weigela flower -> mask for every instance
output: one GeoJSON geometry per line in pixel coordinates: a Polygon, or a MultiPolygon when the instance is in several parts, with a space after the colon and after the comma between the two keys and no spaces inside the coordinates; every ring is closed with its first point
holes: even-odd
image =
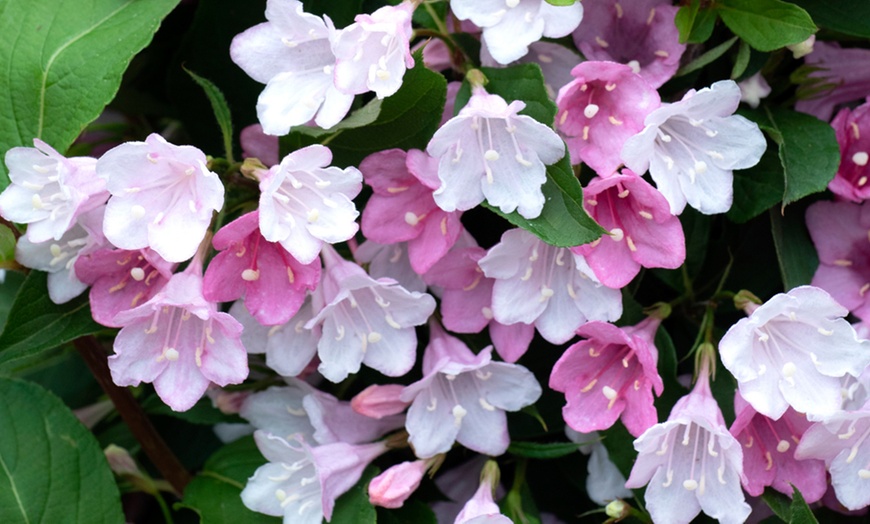
{"type": "Polygon", "coordinates": [[[636,437],[658,421],[653,399],[653,389],[658,396],[663,392],[663,384],[657,370],[658,351],[654,344],[655,333],[661,321],[653,316],[636,325],[625,329],[603,322],[589,322],[578,329],[576,334],[587,339],[571,345],[555,364],[550,377],[550,388],[566,394],[567,403],[563,409],[563,417],[567,424],[576,431],[587,432],[610,428],[619,417],[630,433],[636,437]]]}
{"type": "Polygon", "coordinates": [[[643,129],[645,116],[660,106],[660,99],[656,90],[631,70],[629,66],[612,62],[588,61],[579,64],[570,71],[574,79],[560,89],[557,99],[557,128],[565,138],[573,163],[586,162],[599,176],[608,177],[615,173],[622,161],[620,151],[625,141],[643,129]]]}
{"type": "Polygon", "coordinates": [[[633,71],[641,76],[654,88],[658,88],[674,75],[680,64],[680,59],[687,46],[679,42],[679,33],[674,22],[677,7],[661,0],[634,0],[627,2],[616,0],[605,0],[586,4],[583,23],[573,32],[573,39],[578,48],[588,60],[611,61],[629,65],[633,71]]]}
{"type": "Polygon", "coordinates": [[[26,237],[31,243],[41,243],[50,240],[59,241],[64,234],[75,225],[75,219],[83,212],[103,204],[108,195],[105,191],[105,180],[95,176],[96,159],[87,157],[65,158],[46,143],[34,138],[34,147],[15,147],[7,150],[5,158],[10,183],[0,195],[0,215],[12,222],[27,224],[26,237]]]}
{"type": "Polygon", "coordinates": [[[534,218],[540,215],[545,202],[541,187],[546,180],[546,164],[552,164],[564,156],[564,144],[551,128],[527,116],[517,114],[526,104],[515,100],[509,104],[500,96],[489,94],[481,87],[475,87],[468,103],[460,112],[437,131],[427,147],[427,153],[439,159],[438,174],[441,184],[434,193],[435,202],[445,211],[468,210],[485,200],[505,213],[516,211],[526,218],[534,218]]]}
{"type": "Polygon", "coordinates": [[[425,473],[428,469],[431,461],[421,460],[403,462],[392,466],[379,475],[372,479],[368,487],[369,500],[373,505],[388,508],[401,508],[404,502],[419,486],[425,473]]]}
{"type": "Polygon", "coordinates": [[[753,108],[757,108],[760,104],[761,100],[769,95],[772,89],[760,72],[738,83],[741,93],[741,101],[746,103],[753,108]]]}
{"type": "Polygon", "coordinates": [[[113,245],[122,249],[135,250],[150,247],[168,262],[182,262],[192,257],[205,235],[214,212],[222,208],[224,200],[224,188],[217,174],[207,170],[205,154],[194,146],[175,146],[156,134],[151,134],[142,142],[127,142],[108,151],[97,162],[96,169],[99,176],[107,179],[107,189],[112,195],[107,205],[103,230],[106,237],[113,245]]]}
{"type": "Polygon", "coordinates": [[[110,327],[122,327],[113,321],[115,316],[119,312],[131,309],[151,299],[169,281],[176,264],[165,261],[154,250],[146,249],[132,251],[103,248],[91,253],[79,256],[75,263],[75,275],[84,283],[91,286],[89,297],[92,316],[97,322],[110,327]]]}
{"type": "Polygon", "coordinates": [[[583,6],[577,1],[568,6],[555,6],[543,0],[451,0],[450,5],[453,14],[460,20],[470,20],[483,30],[483,40],[492,57],[500,64],[508,64],[527,54],[529,45],[543,37],[558,38],[570,34],[580,23],[583,17],[583,6]]]}
{"type": "Polygon", "coordinates": [[[288,439],[256,430],[254,437],[260,451],[269,462],[258,468],[241,493],[242,501],[248,509],[273,516],[284,516],[284,523],[305,524],[320,524],[324,519],[331,520],[336,499],[355,485],[368,464],[388,449],[383,443],[356,445],[341,443],[333,443],[311,448],[299,435],[288,439]]]}
{"type": "Polygon", "coordinates": [[[431,194],[440,184],[437,173],[437,161],[421,151],[415,149],[405,152],[399,149],[390,149],[369,155],[360,163],[360,169],[368,185],[372,187],[374,193],[367,202],[362,215],[361,227],[364,235],[369,239],[382,244],[406,242],[411,265],[416,273],[422,274],[429,270],[454,245],[462,230],[461,213],[449,213],[438,208],[431,194]]]}
{"type": "Polygon", "coordinates": [[[622,314],[621,292],[600,284],[582,256],[572,253],[568,248],[559,248],[549,245],[523,229],[512,229],[503,234],[500,242],[489,250],[486,256],[478,261],[486,276],[496,280],[493,287],[492,310],[495,319],[504,324],[524,323],[533,324],[544,338],[555,345],[568,341],[580,326],[591,320],[616,321],[622,314]]]}
{"type": "Polygon", "coordinates": [[[333,48],[336,58],[334,77],[335,85],[342,91],[349,94],[359,94],[372,90],[379,99],[393,95],[401,86],[405,70],[414,66],[414,61],[410,51],[410,40],[412,36],[411,17],[415,6],[411,1],[407,1],[395,6],[384,6],[369,15],[365,14],[356,15],[354,23],[340,31],[333,42],[333,48]]]}
{"type": "Polygon", "coordinates": [[[795,452],[795,459],[819,459],[824,461],[831,475],[831,482],[835,491],[837,500],[850,510],[862,509],[870,503],[870,438],[870,405],[866,404],[861,408],[850,412],[843,411],[829,417],[826,421],[813,424],[804,434],[795,452]]]}
{"type": "Polygon", "coordinates": [[[859,203],[870,197],[870,187],[868,183],[870,172],[868,166],[870,147],[870,103],[866,103],[852,110],[845,108],[840,111],[831,123],[835,131],[841,154],[841,161],[835,177],[828,186],[833,193],[850,201],[859,203]]]}
{"type": "Polygon", "coordinates": [[[758,163],[766,148],[766,140],[756,124],[741,116],[733,114],[739,105],[741,94],[737,83],[725,79],[699,91],[690,90],[679,102],[664,105],[646,116],[644,130],[627,140],[622,150],[622,157],[627,167],[637,173],[649,171],[659,190],[669,202],[672,214],[680,214],[687,203],[704,214],[723,213],[730,209],[733,197],[733,170],[751,167],[758,163]]]}
{"type": "Polygon", "coordinates": [[[132,309],[118,313],[113,321],[122,327],[114,342],[115,354],[109,357],[109,365],[114,382],[121,386],[136,386],[143,382],[153,382],[156,391],[162,400],[175,411],[184,411],[191,408],[203,395],[211,382],[223,386],[241,383],[248,375],[247,354],[240,340],[242,326],[228,314],[217,310],[216,304],[206,301],[202,294],[201,262],[194,258],[188,269],[174,275],[162,289],[147,302],[132,309]]]}
{"type": "Polygon", "coordinates": [[[325,275],[322,282],[325,307],[305,325],[308,330],[322,325],[322,335],[318,344],[318,353],[321,363],[317,370],[331,382],[341,382],[351,373],[358,372],[362,362],[388,376],[401,376],[408,372],[415,362],[417,341],[414,326],[424,324],[435,309],[435,301],[430,295],[406,290],[389,279],[373,280],[360,266],[342,259],[329,245],[324,250],[325,275]]]}
{"type": "Polygon", "coordinates": [[[422,277],[413,269],[409,256],[408,242],[400,242],[393,244],[385,245],[366,239],[353,253],[354,259],[361,265],[367,265],[369,274],[373,279],[390,278],[409,291],[425,292],[427,287],[422,277]]]}
{"type": "Polygon", "coordinates": [[[268,0],[265,15],[268,21],[248,29],[234,38],[229,50],[233,61],[255,80],[267,86],[258,99],[257,114],[264,131],[271,135],[285,135],[292,126],[305,124],[313,118],[318,126],[329,129],[343,119],[349,110],[354,98],[352,94],[341,92],[336,88],[333,78],[336,59],[332,47],[335,30],[329,17],[319,17],[303,11],[303,3],[298,0],[268,0]]]}
{"type": "Polygon", "coordinates": [[[767,485],[789,496],[793,493],[793,487],[798,489],[808,504],[820,500],[827,489],[827,476],[824,462],[816,459],[795,459],[795,452],[803,434],[812,424],[806,417],[790,408],[776,421],[758,413],[736,392],[735,397],[735,406],[736,418],[729,431],[743,446],[744,459],[743,463],[745,476],[743,483],[744,488],[750,496],[760,497],[767,485]]]}
{"type": "Polygon", "coordinates": [[[329,165],[332,160],[331,150],[321,145],[312,145],[295,151],[286,156],[279,165],[258,174],[260,181],[259,217],[260,231],[266,240],[279,243],[298,261],[304,265],[310,264],[317,257],[324,242],[335,243],[348,240],[357,232],[358,226],[355,221],[359,214],[352,200],[362,189],[362,176],[356,168],[350,167],[343,169],[329,165]]]}
{"type": "Polygon", "coordinates": [[[820,201],[809,206],[806,213],[806,224],[819,257],[819,265],[813,277],[811,284],[830,293],[838,303],[863,320],[870,320],[870,294],[870,244],[867,239],[870,228],[870,207],[843,201],[836,202],[820,201]]]}
{"type": "Polygon", "coordinates": [[[841,379],[847,374],[858,377],[870,363],[870,342],[858,339],[855,329],[843,318],[849,312],[823,290],[812,286],[800,286],[786,293],[778,294],[760,306],[747,301],[745,309],[749,315],[730,328],[718,344],[723,364],[737,380],[740,394],[756,411],[773,419],[779,419],[789,406],[815,420],[825,419],[841,409],[841,379]]]}
{"type": "Polygon", "coordinates": [[[400,396],[401,401],[412,402],[407,415],[406,427],[410,436],[409,441],[418,457],[425,458],[449,451],[455,441],[472,450],[495,456],[505,452],[510,442],[505,411],[516,411],[535,402],[541,394],[541,389],[533,374],[522,366],[491,361],[492,347],[487,347],[476,355],[458,339],[445,333],[436,322],[430,322],[430,340],[424,353],[423,368],[424,378],[406,387],[400,396]]]}
{"type": "Polygon", "coordinates": [[[476,492],[465,504],[453,524],[512,524],[512,520],[502,514],[500,508],[494,501],[494,494],[497,488],[499,474],[497,464],[493,461],[488,461],[484,466],[481,476],[480,484],[476,492]]]}
{"type": "Polygon", "coordinates": [[[313,290],[319,282],[321,269],[319,259],[307,264],[301,264],[280,245],[266,240],[259,231],[259,211],[253,211],[222,227],[214,236],[212,242],[215,248],[220,251],[209,263],[204,277],[203,292],[207,300],[215,302],[229,302],[244,296],[245,308],[263,325],[277,325],[286,323],[296,314],[305,299],[307,290],[313,290]]]}
{"type": "Polygon", "coordinates": [[[668,202],[657,190],[640,177],[629,170],[623,170],[621,174],[605,178],[595,177],[584,190],[584,208],[600,225],[610,232],[591,243],[572,248],[574,252],[583,255],[598,279],[608,287],[621,288],[628,284],[640,271],[641,266],[649,268],[659,267],[673,269],[683,264],[686,255],[684,234],[679,219],[670,213],[668,202]]]}
{"type": "Polygon", "coordinates": [[[397,384],[390,384],[384,385],[372,384],[354,397],[351,401],[351,405],[353,410],[368,417],[378,419],[388,416],[401,413],[407,408],[409,404],[401,400],[400,396],[405,386],[397,384]]]}
{"type": "Polygon", "coordinates": [[[862,48],[841,48],[837,42],[814,41],[812,52],[805,57],[805,64],[814,69],[809,75],[810,89],[816,91],[809,96],[801,96],[795,105],[795,109],[815,116],[824,121],[829,121],[838,105],[865,99],[870,87],[870,50],[862,48]]]}
{"type": "Polygon", "coordinates": [[[743,455],[740,444],[727,430],[720,410],[710,391],[707,370],[703,368],[694,389],[675,404],[667,421],[652,426],[633,442],[639,454],[625,487],[634,489],[647,485],[645,496],[647,508],[654,522],[690,522],[701,511],[723,523],[741,523],[750,515],[751,508],[745,501],[741,485],[743,475],[743,455]]]}

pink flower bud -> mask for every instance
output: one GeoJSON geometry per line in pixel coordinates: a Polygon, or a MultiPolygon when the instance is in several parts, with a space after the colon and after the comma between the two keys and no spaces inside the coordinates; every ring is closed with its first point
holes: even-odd
{"type": "Polygon", "coordinates": [[[368,486],[370,502],[374,505],[392,509],[401,507],[406,499],[418,488],[423,476],[428,468],[427,460],[419,460],[412,462],[404,462],[391,467],[373,479],[368,486]]]}
{"type": "Polygon", "coordinates": [[[380,385],[374,384],[362,391],[351,400],[351,405],[354,411],[371,418],[380,419],[384,417],[401,413],[408,407],[409,403],[400,400],[399,396],[404,388],[402,385],[380,385]]]}

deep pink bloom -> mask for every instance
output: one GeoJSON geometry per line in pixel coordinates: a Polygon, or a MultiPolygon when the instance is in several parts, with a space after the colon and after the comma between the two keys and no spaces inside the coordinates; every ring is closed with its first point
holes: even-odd
{"type": "Polygon", "coordinates": [[[565,138],[573,163],[586,162],[599,176],[608,177],[615,173],[622,161],[620,155],[622,147],[626,140],[644,128],[644,118],[652,111],[660,106],[660,99],[657,91],[626,65],[611,62],[587,61],[579,64],[571,70],[574,80],[562,87],[557,98],[558,111],[556,119],[558,129],[565,138]]]}
{"type": "Polygon", "coordinates": [[[248,375],[247,354],[240,340],[242,326],[228,314],[217,311],[216,304],[206,301],[202,294],[202,278],[198,272],[199,261],[195,258],[188,269],[172,276],[168,283],[149,301],[132,309],[118,313],[113,321],[122,327],[114,342],[115,355],[108,358],[113,381],[120,386],[135,386],[143,382],[152,382],[160,398],[175,411],[184,411],[191,408],[202,396],[211,382],[223,386],[241,383],[248,375]]]}
{"type": "Polygon", "coordinates": [[[154,250],[146,249],[129,251],[119,249],[103,248],[79,257],[75,263],[75,274],[82,282],[91,286],[89,296],[92,316],[97,322],[110,327],[122,327],[113,320],[117,313],[131,309],[150,300],[168,281],[176,265],[164,260],[154,250]]]}
{"type": "Polygon", "coordinates": [[[816,459],[807,459],[799,460],[795,458],[795,451],[804,433],[812,424],[806,417],[790,408],[776,421],[758,413],[739,394],[735,392],[735,409],[737,416],[729,431],[743,446],[744,458],[743,462],[745,477],[742,485],[750,496],[761,496],[767,485],[791,497],[793,490],[792,485],[799,490],[808,504],[820,500],[827,488],[827,476],[824,462],[816,459]]]}
{"type": "Polygon", "coordinates": [[[401,508],[404,502],[419,486],[425,473],[429,467],[429,461],[423,460],[417,460],[408,462],[403,462],[392,466],[373,479],[368,486],[369,500],[373,505],[388,508],[401,508]]]}
{"type": "Polygon", "coordinates": [[[859,203],[870,197],[870,186],[868,182],[870,175],[868,164],[870,160],[870,117],[870,103],[866,103],[852,110],[846,108],[842,109],[833,120],[831,124],[835,130],[841,153],[841,161],[836,176],[828,185],[829,189],[837,195],[853,202],[859,203]]]}
{"type": "Polygon", "coordinates": [[[599,224],[610,232],[591,243],[573,248],[574,252],[583,255],[590,267],[601,282],[608,287],[623,288],[639,273],[640,267],[677,269],[685,260],[685,240],[680,220],[671,214],[668,202],[655,188],[631,171],[626,169],[620,174],[605,178],[594,178],[584,190],[584,208],[599,224]]]}
{"type": "Polygon", "coordinates": [[[686,45],[679,42],[679,33],[674,22],[677,7],[661,0],[632,0],[627,2],[618,0],[603,0],[586,4],[584,21],[573,33],[574,42],[588,60],[611,61],[628,65],[654,88],[658,88],[673,76],[677,70],[686,45]]]}
{"type": "Polygon", "coordinates": [[[660,396],[663,390],[663,384],[657,370],[658,351],[654,344],[655,333],[661,321],[653,316],[634,326],[624,329],[604,322],[589,322],[577,330],[578,335],[587,339],[571,345],[554,365],[550,379],[550,388],[565,393],[567,402],[563,409],[563,418],[571,428],[584,433],[610,428],[619,417],[632,435],[638,436],[658,421],[653,402],[653,391],[660,396]]]}
{"type": "Polygon", "coordinates": [[[107,205],[103,231],[109,242],[122,249],[133,250],[149,247],[169,262],[182,262],[192,257],[206,233],[214,211],[221,209],[224,201],[224,188],[217,174],[207,170],[205,153],[192,146],[175,146],[156,134],[151,134],[142,142],[126,142],[105,153],[97,162],[96,169],[99,176],[107,179],[107,189],[112,195],[107,205]]]}
{"type": "Polygon", "coordinates": [[[321,269],[317,259],[308,264],[302,264],[277,243],[266,241],[259,229],[259,211],[253,211],[222,227],[215,235],[212,242],[215,248],[221,252],[210,261],[204,276],[203,291],[206,299],[213,302],[229,302],[243,297],[247,310],[263,325],[284,324],[300,309],[308,290],[313,290],[319,282],[321,269]]]}
{"type": "Polygon", "coordinates": [[[807,227],[818,254],[820,263],[812,280],[812,285],[822,288],[833,296],[836,301],[862,320],[870,321],[870,247],[868,241],[867,232],[870,228],[870,205],[859,205],[843,201],[838,202],[820,201],[809,206],[806,213],[807,227]]]}
{"type": "Polygon", "coordinates": [[[825,88],[809,97],[797,101],[795,108],[799,111],[811,114],[824,121],[829,121],[838,105],[865,99],[870,91],[870,50],[862,48],[841,48],[837,42],[816,41],[813,46],[813,51],[805,57],[805,64],[817,69],[809,74],[809,80],[825,88]]]}
{"type": "Polygon", "coordinates": [[[399,149],[391,149],[372,154],[362,161],[360,168],[366,182],[374,191],[366,204],[362,217],[361,226],[363,234],[369,239],[382,244],[390,244],[407,241],[410,261],[415,272],[422,274],[429,270],[455,243],[462,229],[460,212],[446,212],[437,206],[432,196],[433,191],[439,186],[437,161],[421,151],[415,149],[405,152],[399,149]]]}

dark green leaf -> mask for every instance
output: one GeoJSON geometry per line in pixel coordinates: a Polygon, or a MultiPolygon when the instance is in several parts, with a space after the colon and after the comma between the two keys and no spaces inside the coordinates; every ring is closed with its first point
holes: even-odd
{"type": "Polygon", "coordinates": [[[330,524],[375,524],[377,520],[377,513],[368,496],[368,483],[380,472],[375,466],[370,466],[365,469],[359,482],[346,493],[337,499],[330,524]]]}
{"type": "Polygon", "coordinates": [[[818,521],[798,489],[792,485],[793,491],[791,508],[791,517],[788,524],[818,524],[818,521]]]}
{"type": "Polygon", "coordinates": [[[779,0],[721,0],[716,3],[716,8],[723,21],[733,33],[743,39],[752,47],[761,51],[772,51],[790,45],[800,43],[816,32],[817,28],[808,13],[798,6],[779,0]]]}
{"type": "Polygon", "coordinates": [[[590,442],[585,442],[580,444],[571,442],[537,443],[538,442],[522,442],[514,441],[509,445],[508,452],[516,456],[535,459],[552,459],[561,457],[575,452],[581,447],[590,442]]]}
{"type": "MultiPolygon", "coordinates": [[[[0,122],[0,152],[15,146],[32,146],[33,138],[40,138],[61,152],[65,151],[88,123],[95,119],[118,90],[122,75],[134,55],[148,44],[163,18],[177,5],[179,0],[95,0],[84,2],[77,0],[34,0],[26,1],[0,1],[0,112],[4,117],[0,122]]],[[[0,162],[0,190],[8,184],[5,165],[0,162]]]]}
{"type": "Polygon", "coordinates": [[[784,169],[774,148],[768,147],[758,164],[748,169],[734,171],[734,198],[732,206],[727,213],[728,218],[737,223],[743,223],[757,216],[781,201],[784,188],[784,169]]]}
{"type": "Polygon", "coordinates": [[[728,51],[738,39],[737,37],[732,37],[732,38],[707,51],[703,54],[678,70],[675,76],[682,76],[693,72],[706,66],[722,56],[728,51]]]}
{"type": "Polygon", "coordinates": [[[817,253],[810,237],[803,219],[804,213],[789,209],[785,216],[781,215],[779,211],[771,208],[770,212],[772,232],[784,288],[788,290],[801,285],[806,285],[810,283],[819,263],[817,253]]]}
{"type": "Polygon", "coordinates": [[[789,522],[791,515],[791,505],[792,501],[785,495],[769,487],[767,487],[762,495],[763,500],[779,519],[785,522],[789,522]]]}
{"type": "Polygon", "coordinates": [[[707,8],[702,9],[700,6],[700,0],[692,0],[690,4],[682,6],[678,11],[674,20],[679,32],[679,39],[680,43],[702,43],[709,39],[712,34],[717,16],[714,10],[707,8]]]}
{"type": "Polygon", "coordinates": [[[47,273],[32,270],[17,294],[3,331],[0,335],[0,364],[35,355],[85,335],[94,333],[104,328],[92,320],[87,293],[60,306],[51,302],[47,291],[47,273]]]}
{"type": "Polygon", "coordinates": [[[608,452],[610,459],[614,463],[625,478],[629,477],[632,468],[637,457],[637,453],[634,449],[633,444],[634,438],[625,428],[621,422],[599,433],[603,436],[602,442],[605,446],[608,452]]]}
{"type": "Polygon", "coordinates": [[[829,0],[792,0],[792,2],[802,7],[809,13],[816,24],[824,28],[859,37],[870,38],[870,3],[865,0],[838,0],[833,2],[829,0]]]}
{"type": "Polygon", "coordinates": [[[433,511],[424,503],[418,500],[411,499],[406,501],[401,508],[391,509],[377,507],[377,520],[378,524],[437,524],[437,519],[433,511]]]}
{"type": "Polygon", "coordinates": [[[266,463],[251,437],[246,437],[225,446],[213,454],[206,462],[202,472],[195,477],[185,489],[183,498],[179,506],[191,509],[199,514],[203,523],[215,524],[260,523],[279,523],[282,519],[253,512],[243,505],[240,494],[248,479],[258,467],[266,463]]]}
{"type": "Polygon", "coordinates": [[[751,55],[751,48],[745,41],[741,40],[735,62],[731,74],[731,79],[737,79],[743,75],[749,63],[751,55]]]}
{"type": "Polygon", "coordinates": [[[210,102],[223,137],[225,158],[231,163],[233,162],[233,128],[231,114],[226,99],[220,89],[213,83],[207,79],[200,76],[185,68],[185,70],[196,83],[201,86],[210,102]]]}
{"type": "Polygon", "coordinates": [[[318,15],[328,15],[337,28],[342,28],[352,23],[357,14],[363,12],[372,12],[363,10],[363,0],[344,0],[340,1],[330,0],[306,0],[304,3],[306,12],[318,15]]]}
{"type": "Polygon", "coordinates": [[[34,384],[17,380],[0,378],[0,456],[0,514],[5,522],[80,522],[113,524],[124,521],[118,489],[101,449],[92,434],[84,428],[72,412],[55,396],[34,384]]]}
{"type": "Polygon", "coordinates": [[[213,425],[218,423],[235,422],[243,422],[243,420],[237,417],[232,417],[223,413],[212,404],[211,400],[206,397],[197,402],[191,409],[183,412],[178,412],[170,409],[156,394],[148,397],[141,403],[142,407],[148,414],[169,416],[183,420],[193,424],[213,425]]]}
{"type": "Polygon", "coordinates": [[[15,253],[16,239],[11,229],[5,225],[0,225],[0,262],[8,262],[14,260],[15,253]]]}
{"type": "Polygon", "coordinates": [[[531,232],[549,244],[560,247],[573,247],[593,241],[606,232],[587,214],[582,205],[583,200],[582,189],[572,170],[568,153],[556,164],[547,166],[547,180],[542,188],[546,201],[541,215],[533,219],[526,219],[517,212],[506,214],[501,212],[498,208],[484,204],[488,208],[515,225],[531,232]]]}

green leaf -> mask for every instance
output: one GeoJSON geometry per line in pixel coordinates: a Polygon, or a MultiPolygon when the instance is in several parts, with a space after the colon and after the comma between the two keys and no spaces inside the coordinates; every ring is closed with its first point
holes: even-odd
{"type": "Polygon", "coordinates": [[[792,485],[793,493],[791,499],[781,493],[770,488],[765,489],[762,498],[778,518],[789,524],[818,524],[818,521],[798,489],[792,485]]]}
{"type": "Polygon", "coordinates": [[[484,202],[484,206],[515,225],[531,232],[549,244],[560,247],[573,247],[593,241],[606,232],[587,214],[582,205],[583,199],[582,188],[573,173],[567,152],[560,161],[547,167],[547,180],[542,188],[545,199],[545,204],[540,216],[533,219],[525,219],[517,211],[507,214],[484,202]]]}
{"type": "Polygon", "coordinates": [[[785,495],[769,487],[764,490],[762,495],[762,499],[774,513],[778,518],[785,522],[790,521],[791,511],[790,505],[792,501],[785,495]]]}
{"type": "Polygon", "coordinates": [[[377,513],[368,496],[368,483],[379,473],[379,469],[373,466],[367,466],[359,482],[347,492],[337,499],[330,524],[375,524],[377,520],[377,513]]]}
{"type": "Polygon", "coordinates": [[[792,485],[793,491],[791,508],[791,517],[788,524],[818,524],[818,521],[800,492],[794,485],[792,485]]]}
{"type": "Polygon", "coordinates": [[[92,319],[87,294],[60,305],[55,304],[51,301],[47,292],[47,273],[32,270],[19,290],[0,338],[0,364],[31,356],[56,347],[82,336],[105,329],[92,319]]]}
{"type": "Polygon", "coordinates": [[[202,87],[214,111],[214,115],[221,130],[224,146],[224,151],[225,157],[230,163],[234,163],[233,156],[233,128],[231,115],[227,101],[220,89],[213,83],[207,79],[198,75],[186,68],[183,68],[197,84],[202,87]]]}
{"type": "Polygon", "coordinates": [[[437,524],[437,519],[434,512],[424,503],[415,499],[405,501],[401,508],[391,509],[377,507],[377,520],[378,524],[437,524]]]}
{"type": "Polygon", "coordinates": [[[719,0],[716,4],[716,8],[723,21],[733,33],[743,39],[752,47],[761,51],[772,51],[790,45],[800,43],[816,32],[817,28],[808,13],[798,6],[779,0],[719,0]]]}
{"type": "MultiPolygon", "coordinates": [[[[525,103],[526,107],[518,113],[527,115],[548,126],[553,127],[556,111],[556,106],[547,93],[542,72],[537,64],[527,63],[504,68],[480,68],[487,81],[485,88],[488,93],[499,95],[509,103],[515,100],[519,100],[525,103]]],[[[457,95],[455,106],[456,114],[468,102],[471,92],[470,84],[466,80],[457,95]]]]}
{"type": "Polygon", "coordinates": [[[124,522],[119,493],[111,471],[95,438],[59,399],[35,384],[12,379],[0,379],[0,457],[0,511],[4,522],[66,522],[113,523],[124,522]]]}
{"type": "Polygon", "coordinates": [[[784,217],[775,209],[770,210],[772,234],[774,241],[784,289],[789,290],[797,286],[810,284],[819,263],[818,256],[803,219],[804,213],[791,210],[784,217]]]}
{"type": "MultiPolygon", "coordinates": [[[[148,44],[163,18],[178,4],[179,0],[33,0],[26,1],[0,1],[0,112],[4,117],[0,122],[0,152],[15,146],[32,146],[33,138],[40,138],[59,151],[65,151],[86,125],[98,116],[117,91],[123,74],[133,56],[148,44]]],[[[0,190],[8,185],[5,165],[0,164],[0,190]]]]}
{"type": "Polygon", "coordinates": [[[745,41],[741,40],[738,48],[738,52],[735,61],[731,74],[731,79],[735,80],[741,77],[748,67],[751,55],[751,48],[745,41]]]}
{"type": "Polygon", "coordinates": [[[680,43],[702,43],[709,39],[715,26],[717,15],[714,10],[708,8],[700,9],[700,0],[692,0],[691,4],[682,6],[678,11],[675,18],[675,23],[679,32],[679,39],[680,43]]]}
{"type": "Polygon", "coordinates": [[[258,467],[266,463],[252,437],[244,437],[221,448],[206,461],[202,472],[195,477],[185,489],[182,502],[176,505],[190,509],[199,514],[203,523],[214,524],[236,524],[240,522],[258,524],[279,523],[282,519],[253,512],[243,505],[240,494],[248,479],[258,467]]]}
{"type": "Polygon", "coordinates": [[[720,44],[709,50],[688,64],[682,67],[676,72],[675,76],[679,77],[693,72],[706,66],[722,56],[729,50],[738,39],[737,37],[732,37],[732,38],[720,44]]]}
{"type": "Polygon", "coordinates": [[[732,206],[726,216],[735,223],[743,223],[759,215],[781,201],[785,186],[784,169],[774,148],[769,147],[757,165],[747,169],[734,171],[734,197],[732,206]]]}
{"type": "Polygon", "coordinates": [[[11,229],[5,225],[0,225],[0,262],[9,262],[14,260],[15,250],[17,241],[15,236],[11,229]]]}
{"type": "Polygon", "coordinates": [[[568,6],[572,5],[579,0],[546,0],[546,2],[552,5],[557,6],[568,6]]]}
{"type": "Polygon", "coordinates": [[[870,38],[870,3],[865,0],[838,0],[834,2],[827,0],[790,0],[805,9],[811,16],[814,22],[824,28],[859,37],[870,38]]]}
{"type": "Polygon", "coordinates": [[[516,456],[535,459],[552,459],[561,457],[575,452],[582,446],[591,443],[587,442],[581,443],[565,442],[543,443],[514,441],[509,445],[508,452],[516,456]]]}

